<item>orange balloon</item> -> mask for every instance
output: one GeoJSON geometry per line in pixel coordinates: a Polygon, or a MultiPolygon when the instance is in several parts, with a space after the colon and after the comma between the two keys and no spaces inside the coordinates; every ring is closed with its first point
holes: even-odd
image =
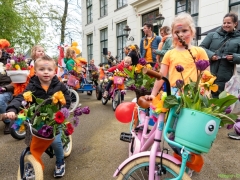
{"type": "Polygon", "coordinates": [[[136,107],[136,103],[132,102],[123,102],[125,103],[121,103],[120,106],[119,104],[115,111],[115,116],[118,121],[124,123],[128,123],[132,121],[132,117],[134,110],[135,105],[136,107]]]}
{"type": "Polygon", "coordinates": [[[73,41],[71,46],[78,46],[78,43],[75,41],[73,41]]]}

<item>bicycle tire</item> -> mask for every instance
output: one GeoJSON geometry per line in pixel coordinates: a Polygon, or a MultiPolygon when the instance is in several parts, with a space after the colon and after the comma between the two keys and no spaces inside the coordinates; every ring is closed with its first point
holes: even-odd
{"type": "Polygon", "coordinates": [[[78,94],[75,90],[71,89],[69,89],[70,92],[71,104],[69,108],[69,112],[71,113],[78,107],[80,99],[78,94]]]}
{"type": "Polygon", "coordinates": [[[112,107],[113,111],[115,111],[117,107],[121,102],[121,94],[120,90],[116,90],[114,93],[112,101],[112,107]]]}
{"type": "MultiPolygon", "coordinates": [[[[148,175],[149,159],[150,157],[148,156],[144,156],[146,157],[142,157],[135,159],[127,164],[125,166],[118,175],[117,180],[128,180],[128,178],[138,180],[144,180],[141,178],[147,178],[148,180],[148,175]],[[141,168],[143,168],[138,175],[137,172],[135,172],[141,168]]],[[[162,179],[168,178],[166,179],[177,177],[180,170],[180,167],[171,162],[164,158],[163,157],[162,162],[163,167],[165,167],[168,174],[162,175],[161,178],[162,179]],[[171,177],[166,176],[167,175],[170,173],[171,175],[171,177]],[[166,177],[164,178],[165,175],[166,177]]],[[[184,172],[182,179],[183,180],[191,180],[191,178],[185,173],[184,172]]],[[[160,157],[158,157],[156,158],[156,162],[155,164],[160,162],[160,157]]]]}
{"type": "Polygon", "coordinates": [[[10,124],[10,133],[11,135],[14,139],[21,140],[25,138],[26,132],[25,130],[21,131],[20,130],[16,130],[13,128],[11,128],[15,121],[11,121],[10,124]]]}
{"type": "Polygon", "coordinates": [[[66,147],[65,146],[63,150],[64,154],[64,157],[68,157],[71,153],[72,149],[72,137],[70,134],[68,137],[70,141],[69,142],[66,147]]]}
{"type": "Polygon", "coordinates": [[[102,92],[101,88],[102,90],[101,85],[97,85],[99,86],[96,86],[96,96],[97,100],[101,100],[102,96],[102,92]]]}
{"type": "MultiPolygon", "coordinates": [[[[32,154],[27,154],[24,159],[24,174],[25,173],[29,175],[27,176],[32,175],[35,177],[33,178],[31,178],[37,180],[41,180],[45,179],[43,177],[43,170],[41,164],[37,161],[36,160],[32,154]],[[33,173],[30,168],[30,171],[29,171],[26,169],[25,168],[29,168],[29,167],[33,169],[33,173]],[[32,173],[34,174],[31,174],[32,173]]],[[[20,166],[19,165],[18,171],[17,180],[21,180],[20,170],[20,166]]]]}

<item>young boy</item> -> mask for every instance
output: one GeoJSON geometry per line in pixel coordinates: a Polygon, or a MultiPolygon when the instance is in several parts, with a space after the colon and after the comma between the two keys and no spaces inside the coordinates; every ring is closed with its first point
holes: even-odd
{"type": "MultiPolygon", "coordinates": [[[[131,57],[127,56],[125,56],[125,57],[121,63],[108,69],[107,71],[109,72],[113,72],[117,69],[120,71],[124,71],[124,68],[127,68],[127,70],[130,66],[132,62],[132,61],[131,57]]],[[[114,81],[110,80],[106,88],[106,92],[105,90],[103,97],[106,98],[108,97],[108,92],[110,88],[113,83],[113,82],[114,81]]]]}
{"type": "MultiPolygon", "coordinates": [[[[58,91],[62,91],[65,97],[66,101],[66,108],[70,108],[70,95],[68,90],[63,83],[60,82],[55,74],[56,65],[55,60],[47,56],[42,56],[35,61],[34,69],[35,71],[35,76],[31,78],[31,79],[28,85],[24,91],[24,92],[31,91],[36,98],[46,99],[53,95],[54,93],[58,91]]],[[[54,173],[54,177],[62,177],[65,173],[65,164],[64,159],[63,148],[61,138],[61,133],[55,137],[55,139],[52,144],[51,144],[55,153],[56,157],[56,164],[54,173]]],[[[21,104],[24,99],[22,94],[20,94],[14,98],[8,106],[6,111],[7,111],[6,115],[9,119],[13,120],[19,112],[20,110],[21,104]]]]}

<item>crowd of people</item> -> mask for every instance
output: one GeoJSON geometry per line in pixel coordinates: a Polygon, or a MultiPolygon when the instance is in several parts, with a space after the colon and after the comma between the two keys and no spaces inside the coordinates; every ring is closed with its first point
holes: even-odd
{"type": "MultiPolygon", "coordinates": [[[[121,71],[125,68],[129,68],[130,65],[137,66],[139,58],[144,58],[148,64],[158,69],[164,76],[168,77],[173,91],[176,91],[176,80],[179,79],[180,74],[174,71],[175,67],[180,64],[184,67],[183,77],[185,82],[188,82],[190,77],[193,81],[197,78],[194,62],[191,55],[188,50],[190,50],[193,56],[198,60],[204,59],[210,61],[210,72],[217,77],[215,83],[219,86],[219,90],[211,95],[216,98],[224,90],[225,84],[234,74],[236,64],[240,64],[240,33],[236,28],[238,24],[238,16],[234,13],[230,12],[224,16],[222,26],[214,32],[208,34],[199,47],[192,44],[196,31],[192,17],[186,13],[181,13],[176,16],[172,23],[171,27],[163,26],[159,30],[161,36],[157,36],[153,31],[153,25],[150,23],[145,23],[143,27],[143,31],[145,35],[140,42],[140,46],[134,44],[124,47],[125,58],[119,63],[108,50],[107,63],[110,67],[108,70],[104,68],[104,64],[100,63],[98,68],[94,63],[94,59],[90,60],[89,64],[80,62],[81,70],[87,70],[91,74],[98,72],[98,76],[91,77],[97,87],[99,79],[104,79],[104,73],[107,71],[111,72],[117,69],[121,71]],[[179,41],[179,37],[184,40],[188,48],[179,41]]],[[[7,120],[2,121],[5,123],[4,134],[10,134],[10,120],[14,119],[19,110],[23,98],[22,93],[31,90],[37,98],[46,98],[52,95],[60,89],[63,93],[68,103],[65,107],[69,107],[69,93],[56,76],[56,65],[54,60],[46,55],[42,46],[37,45],[32,48],[30,61],[28,61],[29,65],[33,67],[32,71],[25,87],[24,91],[16,84],[11,83],[11,79],[5,74],[0,74],[0,113],[7,113],[7,120]]],[[[65,164],[63,156],[63,151],[60,138],[55,138],[53,145],[54,151],[56,155],[56,164],[54,172],[54,177],[62,177],[65,173],[65,164]]],[[[73,48],[68,48],[65,53],[64,62],[68,71],[74,70],[77,63],[76,53],[73,48]]],[[[156,79],[151,95],[146,95],[145,98],[151,100],[157,95],[163,84],[163,80],[157,81],[156,79]]],[[[0,62],[5,65],[10,57],[4,48],[0,48],[0,62]]],[[[113,82],[110,80],[103,97],[107,97],[110,88],[113,82]]],[[[239,135],[235,133],[229,133],[229,137],[239,139],[239,135]]]]}

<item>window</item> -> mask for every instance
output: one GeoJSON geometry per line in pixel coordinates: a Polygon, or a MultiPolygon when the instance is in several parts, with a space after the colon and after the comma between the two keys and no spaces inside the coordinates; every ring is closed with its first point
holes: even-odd
{"type": "MultiPolygon", "coordinates": [[[[142,15],[142,25],[143,27],[144,23],[149,23],[153,24],[156,23],[155,17],[156,18],[159,14],[159,10],[157,10],[159,9],[155,10],[146,14],[142,15]]],[[[158,27],[159,26],[155,25],[153,31],[156,35],[159,35],[159,32],[158,27]]],[[[143,38],[144,34],[142,31],[142,36],[143,38]]]]}
{"type": "Polygon", "coordinates": [[[93,34],[89,34],[91,35],[87,35],[87,49],[88,59],[88,63],[93,57],[93,34]]]}
{"type": "Polygon", "coordinates": [[[102,63],[105,62],[105,57],[103,55],[103,48],[108,48],[108,29],[107,28],[100,31],[100,40],[101,54],[101,61],[102,63]]]}
{"type": "Polygon", "coordinates": [[[195,24],[196,27],[198,24],[198,14],[199,10],[198,8],[199,4],[199,0],[176,0],[176,14],[178,14],[182,12],[186,12],[190,13],[194,20],[195,24]]]}
{"type": "Polygon", "coordinates": [[[122,7],[127,4],[127,0],[117,0],[117,9],[122,7]]]}
{"type": "Polygon", "coordinates": [[[108,11],[108,1],[106,0],[100,0],[100,17],[102,17],[106,15],[107,15],[108,11]]]}
{"type": "Polygon", "coordinates": [[[229,0],[229,10],[234,12],[237,13],[238,17],[240,17],[240,0],[229,0]]]}
{"type": "Polygon", "coordinates": [[[126,45],[127,39],[124,35],[124,31],[123,30],[127,24],[127,21],[123,21],[125,22],[118,23],[116,29],[117,31],[116,35],[117,33],[117,54],[118,60],[122,60],[125,56],[123,49],[126,45]]]}
{"type": "Polygon", "coordinates": [[[92,0],[87,0],[87,24],[91,23],[93,21],[93,17],[92,14],[93,16],[92,11],[92,0]]]}

